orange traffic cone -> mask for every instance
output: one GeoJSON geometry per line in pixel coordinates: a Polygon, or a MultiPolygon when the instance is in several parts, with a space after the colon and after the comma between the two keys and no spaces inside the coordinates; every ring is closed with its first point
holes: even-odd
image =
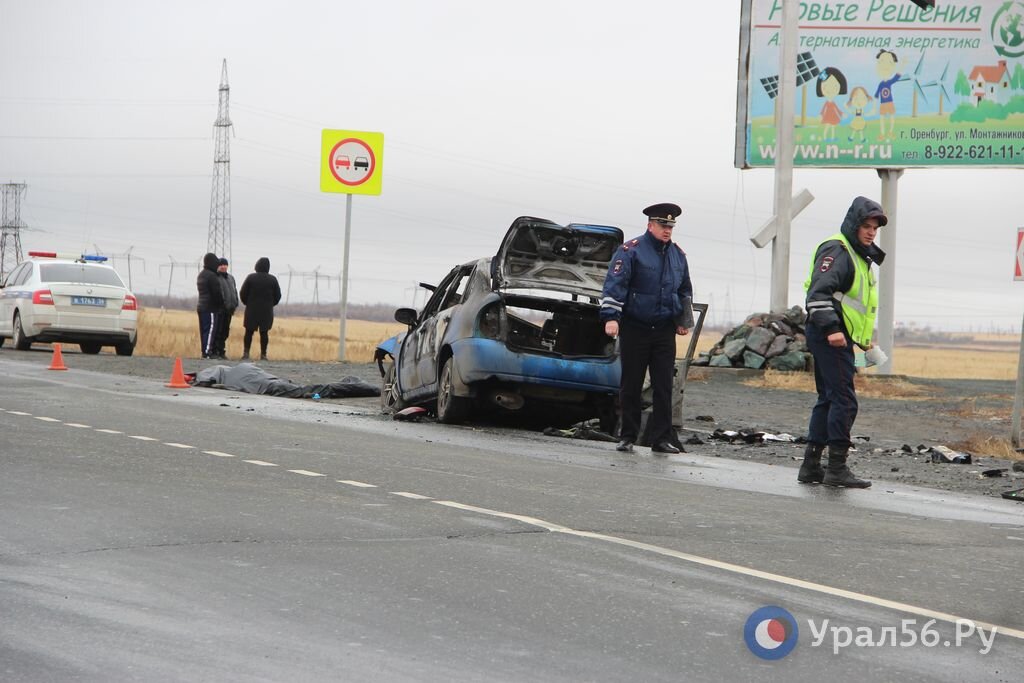
{"type": "Polygon", "coordinates": [[[177,356],[173,371],[169,382],[164,386],[171,388],[175,388],[179,389],[184,388],[188,388],[191,386],[185,381],[181,358],[177,356]]]}
{"type": "Polygon", "coordinates": [[[53,346],[53,354],[51,363],[48,369],[51,370],[65,371],[69,369],[64,365],[60,343],[55,343],[53,346]]]}

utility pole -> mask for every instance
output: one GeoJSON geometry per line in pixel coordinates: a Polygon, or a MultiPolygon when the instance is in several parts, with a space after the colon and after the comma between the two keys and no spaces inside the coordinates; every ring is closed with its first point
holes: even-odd
{"type": "Polygon", "coordinates": [[[7,275],[23,260],[20,236],[20,230],[26,227],[20,217],[20,209],[21,199],[27,190],[27,185],[23,183],[9,183],[1,186],[2,192],[2,213],[0,213],[0,284],[4,281],[7,275]]]}
{"type": "MultiPolygon", "coordinates": [[[[128,273],[128,288],[133,291],[134,291],[132,284],[132,269],[131,264],[133,260],[142,261],[143,270],[145,273],[145,260],[141,257],[133,255],[132,252],[134,248],[134,244],[124,252],[120,254],[111,254],[108,258],[115,260],[124,259],[127,261],[128,273]]],[[[97,252],[99,251],[97,247],[97,252]]]]}
{"type": "Polygon", "coordinates": [[[169,272],[167,296],[170,297],[174,271],[175,267],[184,269],[187,277],[188,273],[188,268],[194,268],[198,273],[199,266],[195,263],[177,261],[173,256],[169,256],[170,262],[165,264],[160,264],[160,271],[162,275],[164,267],[169,268],[169,272]]]}
{"type": "Polygon", "coordinates": [[[215,146],[214,163],[210,209],[210,216],[207,251],[233,262],[231,250],[231,219],[229,130],[232,126],[229,116],[229,91],[226,58],[222,65],[222,74],[219,89],[218,115],[214,125],[215,146]]]}

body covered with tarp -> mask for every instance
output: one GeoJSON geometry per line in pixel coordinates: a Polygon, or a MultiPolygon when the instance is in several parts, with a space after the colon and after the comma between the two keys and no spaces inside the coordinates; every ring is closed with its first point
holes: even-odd
{"type": "Polygon", "coordinates": [[[234,366],[218,365],[200,370],[195,377],[195,385],[220,388],[248,393],[298,398],[312,398],[315,394],[322,398],[370,397],[380,395],[380,388],[353,376],[346,376],[335,382],[321,384],[301,385],[281,379],[252,363],[240,363],[234,366]]]}

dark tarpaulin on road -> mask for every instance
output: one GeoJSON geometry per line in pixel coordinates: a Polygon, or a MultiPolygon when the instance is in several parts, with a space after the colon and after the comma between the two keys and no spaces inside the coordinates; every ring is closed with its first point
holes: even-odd
{"type": "Polygon", "coordinates": [[[353,376],[346,376],[335,382],[300,386],[292,382],[278,378],[265,370],[251,363],[241,363],[234,366],[220,365],[210,367],[200,370],[195,376],[195,385],[219,388],[248,393],[297,398],[312,398],[315,394],[324,399],[380,396],[380,388],[353,376]]]}

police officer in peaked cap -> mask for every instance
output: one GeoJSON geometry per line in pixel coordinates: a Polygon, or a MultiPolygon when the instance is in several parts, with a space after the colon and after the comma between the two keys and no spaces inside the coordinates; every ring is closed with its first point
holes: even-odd
{"type": "Polygon", "coordinates": [[[671,237],[682,208],[672,202],[650,205],[642,211],[648,218],[646,233],[626,241],[613,256],[604,284],[600,313],[607,336],[620,338],[621,377],[620,390],[620,441],[615,449],[622,452],[631,452],[640,435],[641,395],[645,375],[650,372],[653,395],[653,411],[647,428],[653,453],[668,454],[681,452],[671,421],[672,390],[677,335],[686,335],[693,326],[692,288],[686,255],[671,237]]]}

